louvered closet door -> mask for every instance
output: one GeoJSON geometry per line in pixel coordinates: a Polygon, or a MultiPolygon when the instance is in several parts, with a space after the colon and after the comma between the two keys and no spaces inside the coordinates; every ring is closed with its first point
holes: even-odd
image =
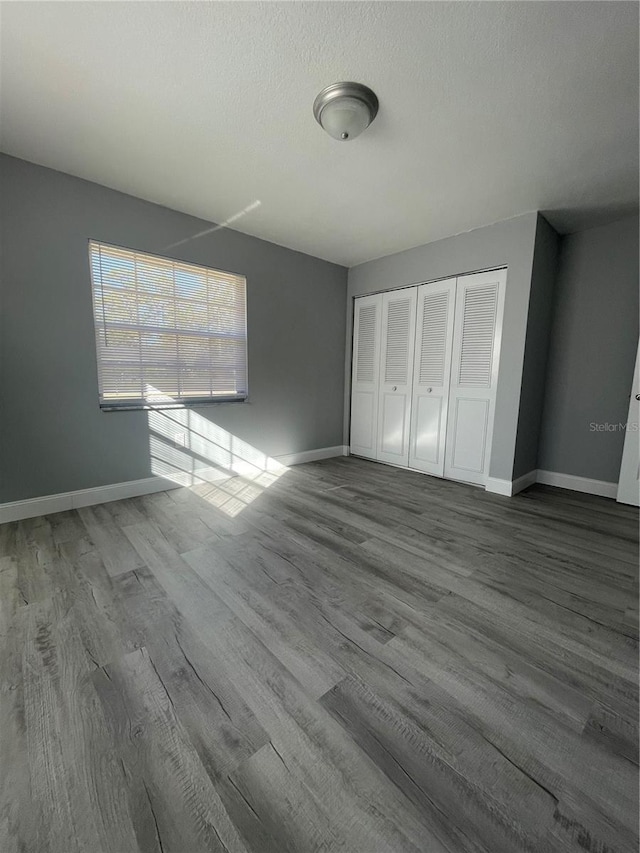
{"type": "Polygon", "coordinates": [[[462,276],[457,279],[453,350],[445,458],[445,477],[473,483],[485,484],[488,473],[498,372],[498,366],[506,274],[505,269],[491,272],[462,276]]]}
{"type": "Polygon", "coordinates": [[[415,332],[416,286],[382,294],[382,324],[380,369],[381,373],[378,412],[378,433],[377,460],[404,466],[408,466],[411,399],[415,332]]]}
{"type": "Polygon", "coordinates": [[[354,332],[352,366],[352,378],[350,452],[357,455],[375,459],[377,451],[376,444],[376,429],[378,409],[381,313],[382,301],[381,294],[354,299],[354,332]]]}
{"type": "Polygon", "coordinates": [[[444,469],[445,443],[453,335],[456,282],[455,278],[419,286],[417,293],[417,314],[409,457],[409,467],[443,477],[444,469]]]}

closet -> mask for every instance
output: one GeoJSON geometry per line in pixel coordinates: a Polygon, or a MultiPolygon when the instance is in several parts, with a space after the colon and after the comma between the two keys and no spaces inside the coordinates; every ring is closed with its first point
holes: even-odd
{"type": "Polygon", "coordinates": [[[363,457],[471,483],[485,484],[488,473],[497,382],[506,270],[502,269],[431,282],[354,299],[350,453],[363,457]]]}

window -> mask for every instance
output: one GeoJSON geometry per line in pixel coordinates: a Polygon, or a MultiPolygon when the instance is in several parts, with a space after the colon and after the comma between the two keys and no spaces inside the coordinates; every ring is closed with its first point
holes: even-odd
{"type": "Polygon", "coordinates": [[[91,241],[89,247],[97,352],[100,406],[105,409],[176,405],[187,403],[244,400],[247,395],[246,315],[246,279],[242,276],[91,241]]]}

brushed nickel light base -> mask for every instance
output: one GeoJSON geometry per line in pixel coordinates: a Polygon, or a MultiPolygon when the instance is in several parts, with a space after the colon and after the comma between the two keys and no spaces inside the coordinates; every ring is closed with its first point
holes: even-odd
{"type": "MultiPolygon", "coordinates": [[[[316,97],[313,106],[314,117],[321,127],[326,130],[322,121],[322,113],[328,105],[337,105],[342,99],[358,101],[365,106],[369,114],[369,119],[364,129],[370,125],[376,116],[379,108],[379,102],[375,93],[365,85],[354,82],[337,82],[326,87],[316,97]]],[[[345,141],[351,137],[345,132],[339,138],[345,141]]]]}

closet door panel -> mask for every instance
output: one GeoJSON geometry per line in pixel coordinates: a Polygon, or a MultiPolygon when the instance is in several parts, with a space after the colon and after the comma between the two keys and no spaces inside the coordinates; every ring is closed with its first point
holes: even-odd
{"type": "Polygon", "coordinates": [[[409,466],[442,477],[444,470],[445,441],[447,420],[453,334],[456,279],[450,279],[419,286],[417,292],[417,314],[411,416],[409,466]]]}
{"type": "Polygon", "coordinates": [[[393,393],[383,392],[383,399],[381,408],[382,414],[380,452],[388,456],[401,457],[405,454],[406,444],[405,439],[407,411],[406,399],[404,395],[393,393]]]}
{"type": "Polygon", "coordinates": [[[412,453],[410,457],[410,466],[423,470],[427,470],[432,467],[436,469],[429,473],[442,473],[438,469],[443,463],[441,448],[444,446],[443,435],[444,418],[443,413],[443,397],[416,396],[412,410],[412,453]]]}
{"type": "Polygon", "coordinates": [[[371,456],[375,459],[375,451],[376,395],[372,392],[354,392],[352,399],[351,420],[351,451],[356,452],[354,448],[359,448],[363,451],[369,451],[371,456]]]}
{"type": "Polygon", "coordinates": [[[350,453],[374,459],[377,453],[377,424],[379,385],[380,339],[382,298],[380,294],[354,299],[354,331],[352,365],[351,426],[350,433],[350,453]]]}
{"type": "Polygon", "coordinates": [[[488,401],[482,399],[464,398],[458,397],[455,402],[454,419],[452,432],[453,444],[452,465],[457,469],[475,474],[482,475],[485,467],[485,453],[487,434],[488,408],[488,401]]]}
{"type": "Polygon", "coordinates": [[[448,419],[444,473],[446,477],[472,483],[485,484],[488,475],[496,391],[498,378],[498,367],[506,275],[506,270],[491,271],[457,278],[454,335],[449,404],[452,414],[448,419]]]}
{"type": "Polygon", "coordinates": [[[381,362],[380,366],[381,376],[378,421],[378,447],[377,458],[381,461],[404,466],[408,466],[409,450],[409,434],[415,331],[416,288],[412,287],[382,294],[381,362]]]}

